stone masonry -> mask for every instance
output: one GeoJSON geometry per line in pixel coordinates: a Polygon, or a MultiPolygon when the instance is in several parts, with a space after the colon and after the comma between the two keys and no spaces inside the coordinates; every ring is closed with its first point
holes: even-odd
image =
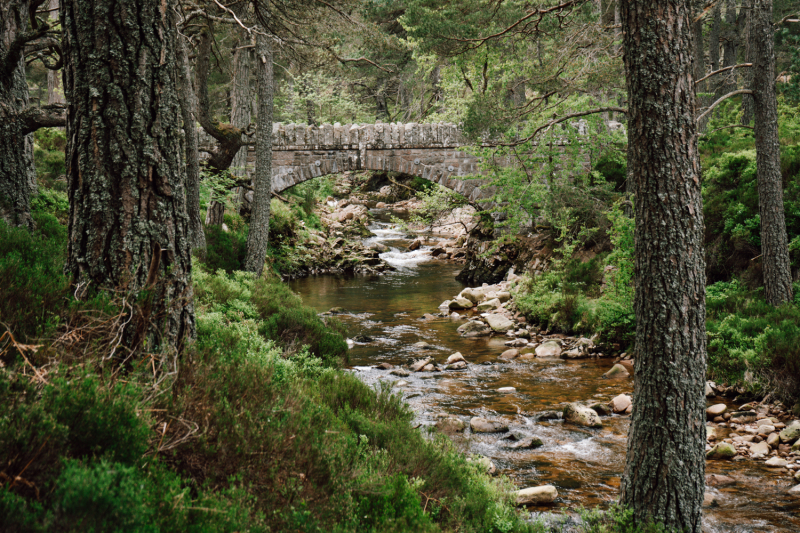
{"type": "MultiPolygon", "coordinates": [[[[325,124],[318,126],[275,123],[273,127],[273,176],[272,191],[277,193],[308,180],[329,174],[355,170],[391,171],[418,176],[440,184],[464,196],[472,203],[489,198],[494,194],[493,187],[482,186],[482,179],[459,179],[464,176],[480,174],[479,158],[458,149],[471,144],[463,138],[456,125],[446,123],[430,124],[421,123],[325,124]]],[[[255,147],[250,147],[248,154],[248,175],[252,174],[255,158],[255,147]]],[[[213,141],[201,131],[201,145],[207,146],[213,141]]]]}

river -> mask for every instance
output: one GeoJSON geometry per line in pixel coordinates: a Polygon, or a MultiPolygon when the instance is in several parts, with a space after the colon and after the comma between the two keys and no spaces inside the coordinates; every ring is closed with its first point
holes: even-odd
{"type": "MultiPolygon", "coordinates": [[[[459,293],[464,286],[454,279],[460,265],[431,259],[427,246],[413,252],[405,251],[411,240],[388,222],[377,222],[369,228],[377,235],[367,241],[379,241],[391,248],[381,256],[398,270],[378,277],[352,277],[316,276],[291,281],[291,288],[302,296],[304,303],[322,312],[337,306],[346,310],[341,317],[353,336],[360,334],[373,338],[372,342],[355,344],[350,351],[350,366],[366,383],[400,380],[387,371],[371,368],[378,363],[405,365],[409,360],[431,355],[441,363],[453,352],[460,352],[470,364],[466,370],[413,374],[403,379],[409,383],[402,391],[422,427],[433,425],[442,414],[456,415],[467,421],[471,416],[505,417],[515,435],[540,437],[544,444],[540,449],[510,450],[500,434],[457,434],[453,439],[464,451],[489,457],[500,472],[520,487],[553,484],[560,494],[554,505],[530,508],[534,511],[568,511],[581,506],[605,508],[617,499],[624,465],[629,417],[617,415],[603,417],[603,429],[588,429],[565,424],[559,420],[539,420],[541,412],[560,408],[565,402],[591,400],[604,401],[633,390],[632,380],[605,380],[600,378],[612,365],[612,359],[586,360],[541,359],[501,362],[497,356],[506,349],[506,337],[462,338],[455,330],[463,321],[447,318],[421,319],[425,313],[437,313],[439,304],[459,293]],[[415,348],[414,343],[426,340],[434,349],[415,348]],[[500,387],[515,387],[512,393],[499,393],[500,387]]],[[[787,495],[787,476],[756,461],[708,461],[706,474],[722,474],[734,477],[737,483],[723,488],[707,487],[717,503],[705,508],[704,527],[705,532],[779,532],[800,531],[800,500],[787,495]]],[[[385,212],[373,210],[373,214],[385,219],[385,212]]]]}

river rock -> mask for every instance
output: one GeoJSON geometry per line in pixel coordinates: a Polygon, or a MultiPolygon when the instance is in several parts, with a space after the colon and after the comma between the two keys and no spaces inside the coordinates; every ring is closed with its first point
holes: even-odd
{"type": "Polygon", "coordinates": [[[634,360],[621,360],[616,363],[623,367],[627,371],[629,375],[633,376],[634,374],[634,360]]]}
{"type": "Polygon", "coordinates": [[[630,396],[626,394],[620,394],[611,400],[611,406],[614,413],[625,413],[630,406],[632,405],[632,401],[630,396]]]}
{"type": "Polygon", "coordinates": [[[505,342],[505,345],[507,346],[514,347],[518,347],[516,348],[527,346],[528,342],[527,340],[520,338],[505,342]]]}
{"type": "Polygon", "coordinates": [[[491,334],[491,329],[485,323],[478,321],[470,321],[458,327],[457,331],[461,336],[470,337],[487,336],[491,334]]]}
{"type": "Polygon", "coordinates": [[[596,412],[590,408],[575,403],[571,403],[563,408],[563,416],[565,421],[571,423],[588,427],[602,427],[602,422],[596,412]]]}
{"type": "Polygon", "coordinates": [[[410,251],[414,251],[420,248],[422,244],[422,243],[419,239],[415,239],[413,242],[408,245],[408,250],[410,251]]]}
{"type": "Polygon", "coordinates": [[[772,457],[766,461],[765,464],[766,466],[777,467],[784,467],[788,464],[786,460],[782,458],[778,457],[772,457]]]}
{"type": "Polygon", "coordinates": [[[446,361],[447,364],[452,364],[461,361],[465,362],[465,360],[463,356],[460,352],[455,352],[448,357],[446,361]]]}
{"type": "Polygon", "coordinates": [[[800,485],[796,485],[796,486],[790,489],[789,490],[788,492],[793,495],[800,496],[800,485]]]}
{"type": "Polygon", "coordinates": [[[509,292],[505,291],[498,291],[495,296],[501,303],[505,303],[511,299],[511,295],[509,292]]]}
{"type": "Polygon", "coordinates": [[[730,459],[734,457],[737,453],[735,448],[731,443],[721,442],[716,444],[713,448],[706,453],[706,459],[730,459]]]}
{"type": "Polygon", "coordinates": [[[489,300],[485,301],[478,304],[476,309],[480,312],[486,312],[495,310],[501,307],[501,301],[496,298],[489,300]]]}
{"type": "Polygon", "coordinates": [[[449,309],[454,310],[464,310],[469,309],[473,306],[473,302],[465,298],[458,297],[454,300],[450,301],[449,305],[449,309]]]}
{"type": "Polygon", "coordinates": [[[432,358],[428,357],[423,359],[418,360],[411,364],[410,369],[413,372],[418,372],[422,370],[425,366],[431,363],[432,358]]]}
{"type": "Polygon", "coordinates": [[[721,403],[720,404],[716,404],[709,407],[706,410],[707,417],[712,419],[717,416],[720,416],[727,411],[727,406],[721,403]]]}
{"type": "Polygon", "coordinates": [[[757,414],[752,411],[737,411],[731,413],[730,422],[738,424],[746,424],[754,422],[756,420],[757,414]]]}
{"type": "Polygon", "coordinates": [[[515,392],[517,388],[513,387],[508,386],[510,387],[502,387],[498,389],[498,392],[504,393],[508,393],[515,392]]]}
{"type": "Polygon", "coordinates": [[[427,372],[431,372],[435,370],[437,368],[432,364],[428,364],[423,367],[422,368],[420,371],[427,372]]]}
{"type": "Polygon", "coordinates": [[[551,503],[557,499],[558,495],[557,489],[551,485],[543,485],[545,486],[532,487],[519,490],[516,494],[516,502],[518,506],[534,504],[551,503]]]}
{"type": "Polygon", "coordinates": [[[513,349],[513,348],[503,352],[500,356],[501,359],[507,360],[511,360],[517,358],[519,355],[519,350],[517,349],[513,349]]]}
{"type": "Polygon", "coordinates": [[[770,449],[769,445],[765,441],[761,441],[763,442],[755,443],[750,445],[750,452],[751,456],[767,455],[769,453],[770,449]]]}
{"type": "Polygon", "coordinates": [[[600,402],[602,403],[597,403],[590,406],[591,409],[595,411],[598,415],[603,416],[608,416],[612,414],[612,408],[608,404],[600,402]]]}
{"type": "Polygon", "coordinates": [[[711,382],[706,381],[705,386],[705,396],[706,398],[713,397],[715,393],[714,392],[712,385],[711,387],[711,382]]]}
{"type": "Polygon", "coordinates": [[[535,352],[537,357],[559,357],[561,354],[561,349],[560,342],[556,340],[548,340],[536,347],[535,352]]]}
{"type": "Polygon", "coordinates": [[[538,420],[558,420],[562,419],[562,412],[557,411],[553,410],[545,411],[538,414],[538,420]]]}
{"type": "Polygon", "coordinates": [[[541,439],[537,437],[525,437],[514,443],[508,445],[504,448],[517,450],[520,449],[534,449],[543,446],[543,443],[541,439]]]}
{"type": "Polygon", "coordinates": [[[563,359],[579,359],[587,357],[587,354],[577,347],[563,352],[560,356],[563,359]]]}
{"type": "MultiPolygon", "coordinates": [[[[764,435],[768,436],[774,434],[777,436],[779,434],[775,433],[776,428],[774,426],[770,425],[760,425],[758,428],[758,432],[760,435],[764,435]]],[[[778,439],[779,441],[779,436],[778,439]]]]}
{"type": "Polygon", "coordinates": [[[435,426],[441,431],[445,433],[452,433],[463,432],[466,427],[466,423],[459,418],[450,416],[441,419],[436,422],[435,426]]]}
{"type": "Polygon", "coordinates": [[[488,288],[482,287],[476,288],[465,288],[458,296],[471,300],[475,304],[476,304],[483,300],[485,296],[488,291],[488,288]]]}
{"type": "Polygon", "coordinates": [[[433,346],[428,343],[424,341],[419,341],[421,342],[414,343],[413,346],[417,348],[424,349],[433,349],[433,346]]]}
{"type": "Polygon", "coordinates": [[[610,370],[605,373],[602,377],[606,379],[613,379],[624,378],[631,377],[629,373],[625,368],[625,367],[619,364],[615,364],[610,370]]]}
{"type": "Polygon", "coordinates": [[[779,435],[781,443],[792,443],[800,438],[800,421],[796,420],[790,423],[787,427],[782,430],[779,435]]]}
{"type": "Polygon", "coordinates": [[[716,440],[717,437],[716,432],[716,428],[712,426],[706,426],[706,438],[709,440],[716,440]]]}
{"type": "Polygon", "coordinates": [[[536,356],[535,351],[529,348],[527,348],[523,350],[520,350],[520,353],[518,359],[521,360],[530,360],[535,359],[536,356]]]}
{"type": "Polygon", "coordinates": [[[445,300],[445,301],[441,303],[438,307],[440,309],[450,309],[450,307],[449,307],[453,300],[445,300]]]}
{"type": "Polygon", "coordinates": [[[410,372],[406,370],[402,369],[394,369],[388,374],[393,375],[399,377],[408,377],[410,374],[410,372]]]}
{"type": "Polygon", "coordinates": [[[473,432],[478,433],[500,433],[507,432],[509,429],[507,424],[500,420],[491,420],[481,417],[473,417],[470,421],[470,426],[473,432]]]}
{"type": "Polygon", "coordinates": [[[390,370],[394,368],[394,365],[385,362],[378,365],[376,365],[372,368],[378,369],[385,370],[390,370]]]}
{"type": "Polygon", "coordinates": [[[407,387],[409,384],[410,383],[404,380],[399,380],[393,383],[393,387],[398,388],[407,387]]]}
{"type": "Polygon", "coordinates": [[[711,474],[706,476],[706,484],[713,486],[724,486],[731,485],[736,483],[735,479],[729,476],[717,474],[711,474]]]}
{"type": "Polygon", "coordinates": [[[514,327],[514,322],[502,315],[498,314],[490,314],[486,316],[486,321],[491,329],[495,332],[500,333],[505,333],[514,327]]]}
{"type": "Polygon", "coordinates": [[[462,360],[463,361],[458,361],[454,363],[450,364],[445,367],[446,370],[461,370],[466,369],[468,365],[467,364],[466,362],[462,360]]]}

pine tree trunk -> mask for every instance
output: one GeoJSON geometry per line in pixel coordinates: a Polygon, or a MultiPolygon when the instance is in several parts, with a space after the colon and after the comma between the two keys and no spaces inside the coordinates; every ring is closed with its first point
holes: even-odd
{"type": "MultiPolygon", "coordinates": [[[[63,90],[61,86],[61,71],[48,70],[47,74],[48,78],[48,104],[63,104],[65,103],[63,90]]],[[[49,18],[55,22],[57,22],[59,17],[59,0],[49,0],[48,9],[50,10],[49,14],[49,18]]]]}
{"type": "Polygon", "coordinates": [[[62,23],[64,29],[65,89],[69,104],[67,130],[67,170],[70,211],[67,271],[72,275],[79,294],[87,289],[114,290],[137,297],[133,316],[124,333],[123,342],[131,351],[146,345],[151,352],[171,346],[181,350],[185,337],[194,335],[189,228],[181,162],[181,119],[177,80],[176,33],[167,3],[158,0],[74,0],[63,4],[62,23]]]}
{"type": "Polygon", "coordinates": [[[774,41],[772,25],[772,0],[754,0],[751,14],[750,45],[754,59],[752,87],[753,91],[755,140],[757,155],[757,173],[761,234],[762,260],[764,273],[765,295],[767,302],[776,306],[792,300],[792,281],[783,201],[782,178],[780,170],[780,152],[775,85],[775,68],[774,41]]]}
{"type": "MultiPolygon", "coordinates": [[[[751,36],[753,29],[753,12],[754,0],[743,0],[742,7],[746,14],[746,22],[744,25],[745,63],[754,63],[754,55],[751,36]]],[[[742,108],[743,112],[741,125],[750,125],[754,116],[754,103],[753,96],[745,93],[742,97],[742,108]]],[[[752,90],[754,79],[754,68],[743,68],[744,87],[752,90]]]]}
{"type": "Polygon", "coordinates": [[[272,131],[273,109],[273,63],[271,43],[268,37],[258,34],[257,39],[258,117],[258,126],[256,134],[256,161],[254,185],[253,211],[250,222],[245,263],[245,270],[253,272],[260,277],[264,266],[268,242],[272,180],[272,131]]]}
{"type": "MultiPolygon", "coordinates": [[[[737,45],[739,38],[739,33],[736,29],[737,17],[736,6],[734,0],[727,0],[725,17],[726,27],[723,51],[723,62],[722,67],[730,67],[736,65],[737,61],[737,45]]],[[[736,89],[737,85],[736,71],[732,70],[722,75],[721,87],[719,93],[720,97],[736,89]]]]}
{"type": "MultiPolygon", "coordinates": [[[[713,15],[711,27],[709,35],[709,52],[710,68],[713,73],[720,68],[720,41],[721,19],[721,9],[718,3],[713,9],[713,15]]],[[[710,87],[709,92],[714,92],[716,100],[720,85],[719,80],[719,74],[710,79],[710,87]]]]}
{"type": "MultiPolygon", "coordinates": [[[[703,18],[701,18],[693,23],[694,68],[694,79],[701,79],[705,74],[705,50],[703,35],[703,18]]],[[[695,0],[692,19],[698,18],[702,12],[704,7],[704,0],[695,0]]],[[[696,85],[696,92],[701,93],[706,93],[706,82],[702,82],[696,85]]],[[[705,131],[708,121],[708,117],[705,117],[698,125],[698,131],[705,131]]],[[[707,106],[711,104],[710,98],[704,96],[700,98],[702,106],[707,106]]]]}
{"type": "MultiPolygon", "coordinates": [[[[10,58],[11,47],[17,37],[27,29],[29,8],[29,0],[7,0],[0,3],[0,84],[0,217],[12,226],[34,227],[30,212],[30,199],[33,188],[31,182],[32,162],[32,143],[27,135],[23,135],[20,115],[27,109],[29,96],[25,73],[24,59],[21,54],[16,58],[10,58]]],[[[35,185],[35,173],[32,184],[35,185]]]]}
{"type": "Polygon", "coordinates": [[[701,532],[701,509],[704,493],[705,398],[703,393],[706,365],[704,252],[703,247],[703,221],[692,57],[691,4],[686,0],[666,0],[658,3],[647,0],[628,0],[622,3],[625,61],[629,108],[628,174],[635,184],[635,278],[636,347],[634,405],[628,440],[626,465],[621,487],[621,503],[633,510],[635,522],[641,525],[651,519],[665,523],[667,528],[693,533],[701,532]]]}
{"type": "Polygon", "coordinates": [[[184,96],[180,99],[185,141],[185,151],[187,212],[189,219],[190,238],[192,250],[198,250],[202,257],[206,247],[206,243],[200,210],[200,180],[198,142],[198,133],[196,125],[196,113],[197,101],[192,83],[192,77],[185,40],[182,36],[178,36],[177,41],[180,60],[180,67],[178,79],[179,85],[179,92],[184,96]]]}
{"type": "MultiPolygon", "coordinates": [[[[251,95],[249,79],[250,75],[250,48],[240,48],[249,44],[247,33],[240,29],[240,36],[233,60],[233,73],[231,97],[231,124],[243,130],[251,123],[251,95]]],[[[231,173],[237,177],[246,177],[247,147],[243,146],[239,150],[233,160],[231,167],[231,173]]]]}

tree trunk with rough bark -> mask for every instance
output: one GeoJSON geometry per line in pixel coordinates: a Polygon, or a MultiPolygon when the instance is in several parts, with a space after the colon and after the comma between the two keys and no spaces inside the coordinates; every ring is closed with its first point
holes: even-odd
{"type": "Polygon", "coordinates": [[[271,199],[272,175],[271,163],[272,159],[273,82],[273,61],[271,43],[268,36],[260,34],[257,37],[257,50],[258,108],[256,142],[256,160],[254,186],[253,211],[250,222],[245,263],[245,270],[253,272],[260,277],[264,266],[269,236],[270,203],[271,199]]]}
{"type": "MultiPolygon", "coordinates": [[[[741,9],[745,11],[746,22],[743,26],[743,40],[745,44],[745,63],[754,63],[754,54],[752,48],[752,40],[751,36],[753,29],[753,8],[754,4],[753,0],[743,0],[741,9]]],[[[741,124],[746,126],[750,124],[754,117],[754,104],[753,95],[745,94],[742,97],[742,108],[743,112],[741,124]]],[[[744,87],[748,89],[752,89],[754,80],[754,68],[743,68],[744,87]]]]}
{"type": "Polygon", "coordinates": [[[192,76],[186,44],[184,37],[178,35],[177,40],[180,59],[180,69],[178,74],[179,92],[184,96],[180,99],[185,141],[185,151],[187,210],[189,221],[190,238],[192,250],[197,250],[203,256],[206,245],[202,217],[200,211],[200,179],[198,141],[198,133],[196,125],[196,115],[197,101],[192,83],[192,76]]]}
{"type": "MultiPolygon", "coordinates": [[[[723,59],[722,67],[731,67],[737,64],[737,45],[739,38],[739,33],[737,30],[737,16],[735,0],[727,0],[726,5],[725,20],[726,26],[724,34],[723,59]]],[[[722,75],[718,98],[737,88],[737,74],[734,69],[722,75]]]]}
{"type": "MultiPolygon", "coordinates": [[[[64,93],[61,84],[61,72],[56,70],[48,70],[48,104],[65,104],[64,93]]],[[[48,8],[49,10],[49,18],[55,22],[57,22],[59,18],[59,0],[49,0],[48,8]]]]}
{"type": "Polygon", "coordinates": [[[69,104],[67,128],[67,171],[70,208],[67,272],[72,275],[78,295],[94,290],[114,290],[130,296],[134,307],[123,335],[123,343],[130,351],[144,347],[151,352],[171,347],[181,350],[185,339],[194,335],[195,326],[192,299],[190,240],[181,157],[181,117],[177,81],[176,33],[168,4],[158,0],[73,0],[62,5],[62,25],[64,30],[65,88],[69,104]]]}
{"type": "Polygon", "coordinates": [[[635,522],[642,525],[651,519],[665,524],[669,530],[700,533],[705,480],[705,408],[704,387],[706,364],[704,234],[696,124],[696,100],[693,80],[691,3],[685,0],[627,0],[622,3],[625,62],[629,107],[628,173],[635,186],[635,270],[636,355],[634,378],[634,406],[628,438],[626,465],[621,487],[621,503],[633,510],[635,522]]]}
{"type": "MultiPolygon", "coordinates": [[[[698,16],[702,13],[704,6],[704,0],[694,0],[694,10],[692,15],[692,19],[700,19],[693,22],[694,73],[694,79],[701,79],[705,74],[705,44],[703,36],[703,25],[704,19],[698,16]]],[[[706,82],[702,82],[696,85],[696,92],[701,93],[706,93],[706,82]]],[[[706,117],[698,123],[698,128],[701,132],[705,130],[709,119],[706,117]]],[[[702,106],[709,106],[712,102],[709,97],[704,96],[700,98],[702,106]]]]}
{"type": "MultiPolygon", "coordinates": [[[[718,3],[713,7],[712,18],[712,22],[709,34],[709,53],[710,69],[712,73],[720,68],[720,42],[721,20],[721,9],[718,3]]],[[[720,85],[717,76],[710,78],[709,86],[709,92],[715,92],[715,99],[722,95],[720,93],[717,97],[720,85]]]]}
{"type": "Polygon", "coordinates": [[[34,227],[30,212],[30,199],[35,190],[35,172],[32,159],[32,142],[23,131],[24,123],[22,117],[28,107],[29,95],[25,72],[24,58],[21,49],[25,45],[20,40],[28,28],[28,17],[30,6],[29,0],[11,0],[0,3],[0,217],[12,226],[34,227]]]}
{"type": "Polygon", "coordinates": [[[754,130],[757,155],[757,173],[761,234],[762,261],[766,301],[775,306],[792,300],[792,287],[791,270],[784,210],[776,97],[775,90],[775,70],[774,37],[772,25],[772,0],[753,0],[752,5],[750,35],[750,46],[754,59],[752,88],[753,92],[754,130]]]}
{"type": "MultiPolygon", "coordinates": [[[[247,32],[240,29],[237,49],[234,53],[233,64],[233,74],[231,96],[231,125],[244,130],[251,124],[251,103],[252,97],[250,89],[250,48],[241,48],[250,44],[247,32]]],[[[246,177],[247,147],[243,146],[238,151],[231,165],[231,173],[238,177],[246,177]]]]}

